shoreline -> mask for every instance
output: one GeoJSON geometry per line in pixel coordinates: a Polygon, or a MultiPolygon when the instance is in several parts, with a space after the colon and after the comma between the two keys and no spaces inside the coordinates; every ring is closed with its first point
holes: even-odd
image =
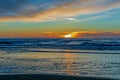
{"type": "Polygon", "coordinates": [[[92,77],[86,77],[74,76],[70,76],[60,75],[56,75],[42,74],[2,74],[4,75],[0,75],[0,80],[119,80],[117,79],[106,78],[92,77]]]}

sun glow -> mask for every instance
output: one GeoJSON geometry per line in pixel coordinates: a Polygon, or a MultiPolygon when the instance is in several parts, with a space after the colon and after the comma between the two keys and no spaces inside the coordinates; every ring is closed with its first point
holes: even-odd
{"type": "Polygon", "coordinates": [[[63,36],[65,37],[63,38],[71,38],[72,36],[72,34],[68,34],[63,36]]]}

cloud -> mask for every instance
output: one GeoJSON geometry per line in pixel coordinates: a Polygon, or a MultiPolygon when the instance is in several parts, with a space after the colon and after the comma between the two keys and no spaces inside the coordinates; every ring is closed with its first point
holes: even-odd
{"type": "Polygon", "coordinates": [[[5,38],[12,38],[10,37],[15,38],[13,37],[18,38],[18,37],[21,38],[62,38],[66,36],[64,35],[70,35],[71,38],[120,38],[120,32],[104,32],[90,31],[78,31],[74,32],[68,33],[67,32],[63,34],[63,33],[60,34],[52,32],[5,32],[7,33],[3,32],[0,32],[0,37],[5,37],[3,38],[7,37],[5,38]]]}
{"type": "Polygon", "coordinates": [[[53,33],[54,32],[2,32],[1,30],[0,34],[0,38],[60,38],[61,36],[61,35],[53,33]]]}
{"type": "Polygon", "coordinates": [[[117,8],[120,8],[120,0],[44,0],[12,0],[0,0],[0,22],[13,21],[25,21],[38,22],[49,21],[53,20],[64,19],[73,20],[72,18],[70,19],[70,17],[74,17],[78,15],[87,14],[93,14],[109,10],[117,8]]]}
{"type": "Polygon", "coordinates": [[[72,36],[72,38],[120,38],[120,32],[104,32],[90,31],[77,31],[79,32],[74,32],[70,33],[72,36]]]}

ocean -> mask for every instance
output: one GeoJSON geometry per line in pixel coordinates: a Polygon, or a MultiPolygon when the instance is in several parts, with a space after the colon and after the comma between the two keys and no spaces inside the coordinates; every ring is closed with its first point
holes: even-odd
{"type": "Polygon", "coordinates": [[[100,39],[75,39],[69,39],[51,38],[53,39],[46,38],[42,39],[36,38],[1,38],[0,41],[0,74],[46,74],[68,75],[73,76],[84,76],[110,78],[115,78],[120,79],[120,39],[106,39],[108,38],[100,39]]]}

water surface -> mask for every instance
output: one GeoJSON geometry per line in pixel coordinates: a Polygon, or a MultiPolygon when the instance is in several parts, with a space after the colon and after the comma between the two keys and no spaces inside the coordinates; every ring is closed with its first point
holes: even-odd
{"type": "Polygon", "coordinates": [[[0,74],[31,74],[53,74],[64,75],[81,76],[85,76],[104,77],[116,78],[120,79],[120,40],[118,39],[72,39],[0,39],[0,74]]]}

